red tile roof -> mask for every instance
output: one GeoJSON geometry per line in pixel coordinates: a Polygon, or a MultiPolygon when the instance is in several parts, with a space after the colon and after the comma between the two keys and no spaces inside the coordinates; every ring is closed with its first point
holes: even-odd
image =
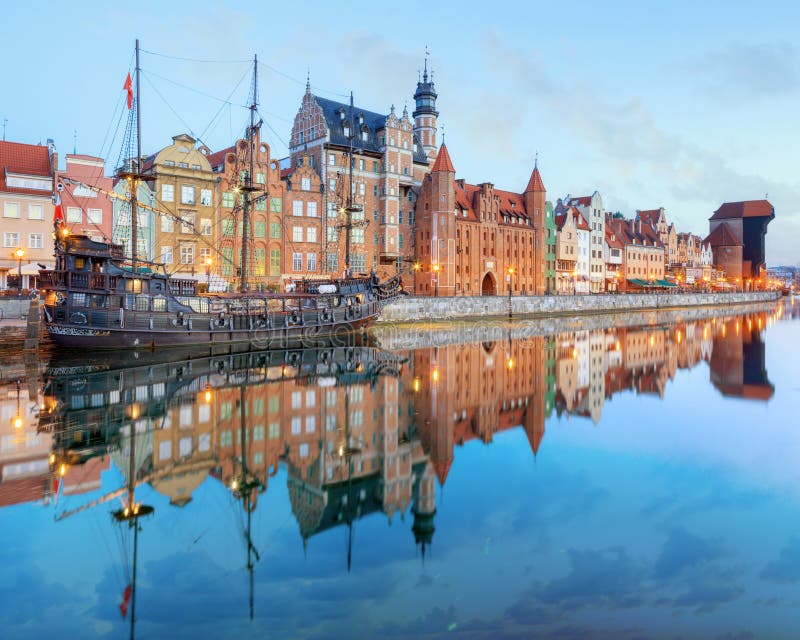
{"type": "Polygon", "coordinates": [[[444,171],[455,173],[455,169],[451,160],[445,144],[443,143],[439,150],[435,161],[431,169],[431,172],[444,171]]]}
{"type": "Polygon", "coordinates": [[[573,216],[575,220],[575,225],[577,229],[582,230],[590,230],[588,224],[578,209],[573,206],[569,211],[573,216]]]}
{"type": "Polygon", "coordinates": [[[755,200],[738,202],[724,203],[716,210],[710,220],[752,217],[774,217],[774,208],[769,201],[764,199],[760,200],[755,200]]]}
{"type": "Polygon", "coordinates": [[[228,153],[235,153],[235,147],[234,145],[208,155],[207,158],[213,170],[220,165],[224,163],[225,158],[228,153]]]}
{"type": "Polygon", "coordinates": [[[535,166],[527,186],[524,193],[533,192],[545,192],[546,190],[541,177],[538,167],[535,166]]]}
{"type": "Polygon", "coordinates": [[[641,220],[645,223],[654,226],[656,225],[659,219],[661,211],[660,209],[655,209],[653,210],[644,210],[638,211],[638,215],[641,220]]]}
{"type": "Polygon", "coordinates": [[[286,167],[288,168],[281,169],[280,176],[281,179],[287,178],[293,174],[295,169],[294,167],[286,167]]]}
{"type": "Polygon", "coordinates": [[[47,146],[4,141],[0,141],[0,192],[40,195],[46,193],[40,190],[23,188],[8,187],[6,183],[6,173],[16,173],[47,178],[52,178],[49,154],[47,146]]]}
{"type": "Polygon", "coordinates": [[[710,243],[712,247],[725,246],[742,246],[742,242],[737,237],[735,233],[727,223],[721,223],[703,240],[703,244],[710,243]]]}
{"type": "Polygon", "coordinates": [[[584,196],[578,197],[569,198],[567,202],[568,206],[581,206],[585,207],[590,205],[591,201],[591,196],[584,196]]]}

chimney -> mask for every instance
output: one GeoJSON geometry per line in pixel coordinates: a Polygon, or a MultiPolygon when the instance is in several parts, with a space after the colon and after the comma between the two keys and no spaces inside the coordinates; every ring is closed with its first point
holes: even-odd
{"type": "Polygon", "coordinates": [[[47,145],[50,162],[50,167],[51,175],[55,176],[58,171],[58,155],[54,141],[52,138],[47,138],[47,145]]]}

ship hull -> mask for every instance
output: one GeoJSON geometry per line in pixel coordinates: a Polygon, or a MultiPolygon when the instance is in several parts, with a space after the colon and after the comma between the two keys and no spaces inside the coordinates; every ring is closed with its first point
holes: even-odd
{"type": "Polygon", "coordinates": [[[210,345],[246,345],[251,349],[278,349],[296,347],[313,347],[319,344],[351,344],[351,335],[364,329],[373,319],[369,317],[362,319],[328,325],[313,325],[254,329],[212,330],[168,330],[160,331],[63,325],[54,323],[45,323],[51,340],[57,346],[74,349],[132,349],[210,345]]]}

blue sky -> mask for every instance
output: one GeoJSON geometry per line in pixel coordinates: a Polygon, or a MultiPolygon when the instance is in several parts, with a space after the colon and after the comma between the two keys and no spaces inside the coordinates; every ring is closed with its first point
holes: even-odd
{"type": "Polygon", "coordinates": [[[78,151],[117,159],[121,132],[114,138],[115,114],[136,36],[146,50],[181,57],[238,62],[202,64],[143,54],[143,148],[150,152],[168,144],[171,136],[189,129],[213,149],[224,147],[242,130],[246,115],[241,108],[250,84],[245,61],[256,52],[264,64],[260,77],[262,113],[270,126],[263,130],[276,155],[285,155],[292,120],[299,106],[307,71],[317,94],[339,100],[352,89],[360,106],[381,112],[410,103],[426,45],[430,47],[446,140],[459,176],[475,182],[490,181],[503,188],[521,190],[526,185],[537,150],[549,198],[600,191],[608,208],[624,212],[664,206],[680,229],[706,235],[708,217],[724,201],[768,197],[777,210],[766,241],[770,264],[800,262],[794,243],[800,232],[800,193],[793,152],[800,142],[797,120],[800,79],[800,54],[795,43],[800,7],[790,2],[669,3],[641,2],[487,3],[461,2],[456,10],[446,3],[360,4],[342,3],[231,3],[178,1],[167,3],[18,3],[4,9],[0,38],[3,60],[0,120],[7,118],[7,139],[35,143],[53,137],[62,154],[73,149],[73,131],[77,129],[78,151]]]}

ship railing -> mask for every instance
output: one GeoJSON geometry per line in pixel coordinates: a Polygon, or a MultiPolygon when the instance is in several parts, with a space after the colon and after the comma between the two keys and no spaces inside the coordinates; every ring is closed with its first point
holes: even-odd
{"type": "Polygon", "coordinates": [[[80,272],[51,270],[41,272],[39,278],[40,288],[51,288],[62,287],[70,289],[80,289],[98,291],[116,290],[118,282],[118,276],[101,273],[80,272]]]}

